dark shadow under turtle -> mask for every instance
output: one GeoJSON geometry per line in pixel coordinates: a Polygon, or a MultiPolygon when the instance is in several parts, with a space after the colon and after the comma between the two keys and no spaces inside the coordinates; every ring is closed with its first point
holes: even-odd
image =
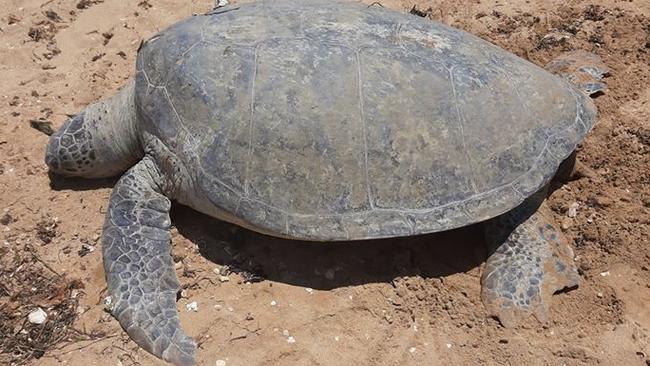
{"type": "MultiPolygon", "coordinates": [[[[570,248],[544,203],[550,180],[595,123],[597,110],[587,94],[602,90],[601,76],[606,70],[596,57],[573,54],[550,65],[565,77],[558,77],[489,43],[454,28],[390,10],[353,3],[313,1],[294,2],[282,1],[246,4],[179,22],[145,42],[138,53],[135,78],[113,97],[87,107],[50,138],[45,161],[54,174],[92,178],[122,175],[112,191],[102,238],[103,257],[113,314],[136,343],[155,355],[181,366],[195,363],[196,342],[182,331],[175,302],[179,286],[170,252],[170,199],[206,214],[274,237],[319,242],[411,237],[415,243],[436,237],[423,235],[482,223],[489,255],[482,276],[482,299],[488,311],[508,327],[531,314],[545,321],[551,294],[563,288],[577,286],[578,277],[570,248]]],[[[370,244],[352,243],[350,251],[370,244]]],[[[257,236],[272,244],[274,238],[257,236]]]]}

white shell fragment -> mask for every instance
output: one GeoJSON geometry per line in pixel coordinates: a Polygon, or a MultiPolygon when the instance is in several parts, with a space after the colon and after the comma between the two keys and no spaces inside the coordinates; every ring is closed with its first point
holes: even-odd
{"type": "Polygon", "coordinates": [[[219,277],[219,281],[223,283],[224,282],[229,282],[229,280],[230,280],[228,276],[226,276],[220,275],[219,277]]]}
{"type": "Polygon", "coordinates": [[[187,304],[186,305],[186,309],[188,312],[191,311],[197,312],[198,310],[198,305],[196,301],[194,301],[187,304]]]}
{"type": "Polygon", "coordinates": [[[47,319],[47,314],[44,310],[39,307],[29,313],[28,318],[29,322],[33,324],[44,324],[47,319]]]}

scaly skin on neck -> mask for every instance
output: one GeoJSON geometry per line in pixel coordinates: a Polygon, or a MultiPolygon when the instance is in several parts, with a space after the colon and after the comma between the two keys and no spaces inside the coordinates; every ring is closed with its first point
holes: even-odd
{"type": "Polygon", "coordinates": [[[130,80],[116,95],[108,99],[100,101],[89,106],[79,114],[65,123],[49,140],[45,160],[51,172],[68,176],[76,176],[90,178],[98,178],[114,176],[123,172],[142,158],[143,152],[137,130],[137,120],[134,101],[134,81],[130,80]]]}

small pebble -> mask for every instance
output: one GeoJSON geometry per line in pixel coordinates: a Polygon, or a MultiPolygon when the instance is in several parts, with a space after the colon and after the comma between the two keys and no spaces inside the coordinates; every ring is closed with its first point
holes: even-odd
{"type": "Polygon", "coordinates": [[[573,202],[569,207],[567,215],[572,218],[576,217],[577,216],[577,212],[579,205],[577,202],[573,202]]]}
{"type": "Polygon", "coordinates": [[[215,365],[218,366],[226,366],[226,361],[224,360],[217,360],[215,365]]]}
{"type": "Polygon", "coordinates": [[[604,277],[609,276],[610,274],[610,272],[608,271],[604,271],[606,272],[601,272],[600,275],[604,277]]]}
{"type": "Polygon", "coordinates": [[[215,275],[220,275],[221,273],[221,271],[219,267],[217,267],[213,269],[213,273],[217,274],[215,275]]]}
{"type": "Polygon", "coordinates": [[[598,298],[602,298],[604,296],[603,293],[599,292],[598,291],[597,296],[598,298]]]}
{"type": "Polygon", "coordinates": [[[448,343],[447,342],[446,346],[449,350],[452,346],[452,344],[448,343]]]}
{"type": "Polygon", "coordinates": [[[588,224],[589,223],[593,223],[595,220],[596,216],[595,214],[591,214],[587,219],[588,224]]]}
{"type": "Polygon", "coordinates": [[[228,0],[215,0],[215,8],[217,8],[225,6],[229,4],[228,0]]]}
{"type": "Polygon", "coordinates": [[[290,336],[287,338],[287,342],[290,343],[294,343],[296,342],[293,336],[290,336]]]}
{"type": "Polygon", "coordinates": [[[112,312],[115,306],[113,303],[112,298],[113,297],[109,296],[104,298],[104,310],[110,313],[112,312]]]}
{"type": "Polygon", "coordinates": [[[289,336],[290,333],[289,332],[286,328],[285,330],[283,330],[282,334],[285,336],[289,336]]]}
{"type": "Polygon", "coordinates": [[[271,306],[276,306],[277,304],[278,303],[274,300],[273,299],[270,303],[271,306]]]}
{"type": "Polygon", "coordinates": [[[229,280],[229,277],[220,275],[219,277],[219,281],[223,283],[224,282],[229,282],[230,278],[229,280]]]}
{"type": "Polygon", "coordinates": [[[28,318],[29,322],[33,324],[44,324],[47,319],[47,313],[42,309],[39,307],[29,313],[28,318]]]}
{"type": "Polygon", "coordinates": [[[410,347],[409,350],[410,353],[414,353],[416,351],[416,347],[410,347]]]}
{"type": "Polygon", "coordinates": [[[306,291],[311,294],[313,293],[313,289],[311,288],[305,288],[306,291]]]}
{"type": "Polygon", "coordinates": [[[335,336],[334,339],[337,343],[340,339],[338,336],[335,336]]]}
{"type": "Polygon", "coordinates": [[[196,301],[194,301],[187,304],[186,305],[186,309],[188,312],[192,311],[197,312],[198,310],[198,305],[196,301]]]}

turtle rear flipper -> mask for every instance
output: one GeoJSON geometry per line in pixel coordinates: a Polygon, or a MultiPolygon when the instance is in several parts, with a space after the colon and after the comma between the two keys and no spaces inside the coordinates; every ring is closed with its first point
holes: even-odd
{"type": "Polygon", "coordinates": [[[593,95],[606,90],[607,86],[603,79],[610,74],[610,70],[603,62],[599,56],[593,53],[579,50],[564,53],[554,59],[545,66],[547,70],[563,77],[571,82],[588,95],[593,95]]]}
{"type": "Polygon", "coordinates": [[[560,290],[577,287],[579,278],[573,258],[573,252],[563,239],[560,231],[553,225],[546,207],[542,202],[547,190],[542,190],[511,211],[486,223],[486,238],[491,252],[481,278],[482,290],[482,300],[490,315],[497,317],[504,327],[512,327],[531,315],[543,322],[548,321],[548,311],[552,295],[560,290]]]}
{"type": "Polygon", "coordinates": [[[169,213],[171,204],[169,199],[163,195],[160,184],[164,179],[153,161],[146,157],[124,174],[112,192],[102,238],[104,265],[110,295],[113,300],[114,306],[111,311],[126,331],[137,344],[153,354],[177,365],[195,365],[196,343],[182,331],[176,304],[177,293],[180,289],[170,252],[171,248],[169,231],[171,223],[169,213]]]}

